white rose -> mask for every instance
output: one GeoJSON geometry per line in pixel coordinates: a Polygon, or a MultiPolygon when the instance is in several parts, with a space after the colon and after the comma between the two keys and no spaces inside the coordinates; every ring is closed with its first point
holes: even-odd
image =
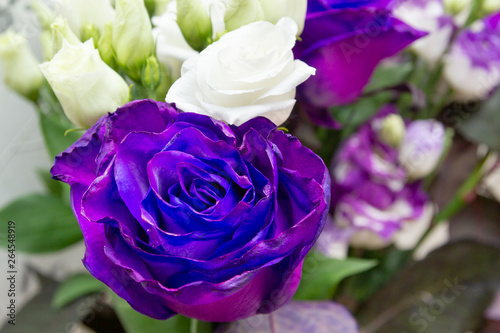
{"type": "Polygon", "coordinates": [[[0,35],[0,62],[2,66],[3,78],[7,86],[20,94],[32,99],[36,98],[37,92],[43,82],[43,77],[38,66],[38,62],[29,47],[25,38],[10,30],[0,35]]]}
{"type": "Polygon", "coordinates": [[[172,77],[174,80],[180,77],[180,70],[184,61],[198,54],[198,53],[190,47],[184,38],[180,29],[176,21],[177,19],[177,3],[175,0],[168,3],[166,12],[160,16],[153,17],[153,23],[156,27],[153,31],[156,41],[156,50],[159,61],[170,68],[172,72],[172,77]]]}
{"type": "Polygon", "coordinates": [[[90,127],[102,116],[108,112],[112,112],[129,101],[129,88],[124,79],[102,61],[97,50],[93,47],[93,40],[91,39],[86,42],[74,45],[64,42],[61,50],[55,55],[51,61],[40,65],[41,70],[50,84],[62,106],[67,117],[75,124],[82,127],[90,127]]]}
{"type": "Polygon", "coordinates": [[[315,69],[298,60],[294,60],[292,51],[297,31],[297,24],[291,18],[284,18],[275,25],[264,21],[252,23],[226,34],[218,41],[210,45],[197,56],[186,61],[182,68],[182,76],[173,85],[167,94],[166,101],[177,105],[183,111],[204,114],[231,124],[239,125],[255,117],[265,116],[279,126],[288,118],[295,103],[296,86],[315,73],[315,69]]]}
{"type": "Polygon", "coordinates": [[[77,36],[80,36],[81,31],[85,24],[92,24],[97,28],[102,31],[106,22],[113,21],[114,17],[114,10],[109,0],[56,0],[57,4],[56,13],[67,19],[70,27],[77,36]]]}

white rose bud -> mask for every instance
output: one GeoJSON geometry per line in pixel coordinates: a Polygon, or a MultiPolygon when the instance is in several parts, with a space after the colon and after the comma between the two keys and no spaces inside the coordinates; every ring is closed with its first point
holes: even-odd
{"type": "Polygon", "coordinates": [[[70,27],[77,36],[80,37],[81,32],[85,25],[88,24],[93,25],[101,31],[106,23],[106,22],[113,21],[115,13],[113,8],[109,0],[56,0],[58,6],[56,10],[57,14],[67,19],[70,27]]]}
{"type": "Polygon", "coordinates": [[[380,129],[378,130],[379,138],[385,143],[394,147],[399,147],[405,135],[405,124],[403,120],[400,115],[395,114],[391,114],[386,117],[379,123],[380,129]]]}
{"type": "Polygon", "coordinates": [[[129,101],[129,88],[124,79],[102,61],[97,50],[93,47],[93,39],[74,46],[64,41],[62,48],[51,61],[40,65],[43,73],[50,84],[62,106],[67,117],[75,124],[84,128],[92,126],[99,118],[108,112],[112,112],[129,101]]]}
{"type": "Polygon", "coordinates": [[[156,27],[153,31],[156,42],[156,50],[159,61],[171,70],[172,79],[175,80],[180,77],[180,70],[184,61],[198,54],[199,53],[192,49],[186,41],[177,23],[177,2],[173,0],[168,3],[166,12],[160,16],[153,17],[152,21],[156,27]]]}
{"type": "Polygon", "coordinates": [[[303,31],[307,9],[307,0],[260,0],[261,5],[264,13],[264,19],[272,23],[276,23],[283,17],[287,16],[293,19],[297,23],[298,27],[298,36],[303,31]]]}
{"type": "Polygon", "coordinates": [[[182,34],[189,45],[194,49],[200,51],[212,42],[218,30],[224,31],[224,5],[222,8],[222,15],[216,15],[214,14],[221,12],[217,10],[213,15],[210,13],[212,6],[216,9],[225,4],[219,1],[199,0],[177,0],[176,2],[177,22],[182,34]],[[219,17],[214,23],[215,27],[212,27],[211,16],[219,17]]]}
{"type": "Polygon", "coordinates": [[[51,25],[53,54],[56,54],[62,47],[64,41],[72,45],[76,45],[80,44],[80,40],[73,32],[70,28],[66,19],[58,18],[51,25]]]}
{"type": "Polygon", "coordinates": [[[182,69],[182,76],[172,86],[167,95],[166,101],[177,105],[183,111],[204,114],[231,124],[239,125],[253,118],[260,116],[266,117],[278,125],[287,120],[295,103],[296,86],[303,82],[315,73],[315,69],[298,60],[294,60],[292,49],[295,43],[297,24],[291,18],[284,18],[275,25],[264,21],[252,23],[226,34],[222,38],[205,49],[197,56],[185,62],[182,69]]]}
{"type": "Polygon", "coordinates": [[[500,0],[483,0],[483,10],[487,12],[488,13],[492,13],[497,11],[500,10],[500,0]]]}
{"type": "Polygon", "coordinates": [[[38,62],[29,47],[25,38],[10,30],[0,35],[0,62],[2,66],[3,78],[7,86],[22,95],[32,100],[36,100],[38,94],[38,90],[43,82],[43,77],[38,66],[38,62]]]}
{"type": "Polygon", "coordinates": [[[433,171],[436,167],[440,159],[443,152],[445,139],[445,131],[444,127],[440,122],[433,120],[417,120],[408,125],[403,143],[401,145],[399,155],[399,160],[408,172],[408,176],[413,179],[418,179],[423,178],[433,171]]]}
{"type": "Polygon", "coordinates": [[[142,67],[145,65],[147,59],[154,54],[155,43],[153,38],[151,22],[143,0],[116,0],[116,13],[115,20],[113,24],[112,46],[115,51],[116,59],[119,66],[124,69],[128,76],[136,81],[140,80],[142,67]]]}

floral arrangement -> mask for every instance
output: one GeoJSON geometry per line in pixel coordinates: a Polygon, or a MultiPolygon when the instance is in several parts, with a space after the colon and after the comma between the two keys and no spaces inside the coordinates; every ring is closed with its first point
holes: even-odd
{"type": "MultiPolygon", "coordinates": [[[[20,253],[54,253],[84,240],[83,272],[60,281],[49,293],[53,313],[61,313],[92,298],[90,309],[72,322],[97,332],[341,332],[486,332],[500,321],[499,171],[496,151],[500,148],[500,5],[499,1],[385,0],[357,1],[319,0],[57,0],[31,3],[39,23],[43,60],[33,54],[24,35],[9,29],[0,34],[0,58],[5,85],[34,104],[53,167],[41,173],[48,191],[15,199],[0,211],[0,220],[8,222],[0,241],[11,261],[20,253]],[[487,211],[488,219],[470,212],[487,211]],[[481,221],[480,232],[470,230],[481,221]]],[[[8,311],[6,323],[32,332],[28,310],[8,311]]]]}

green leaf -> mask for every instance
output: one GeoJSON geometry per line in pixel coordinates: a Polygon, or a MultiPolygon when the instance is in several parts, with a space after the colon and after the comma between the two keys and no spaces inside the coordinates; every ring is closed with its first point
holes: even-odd
{"type": "MultiPolygon", "coordinates": [[[[167,320],[157,320],[143,315],[136,311],[124,300],[115,294],[113,294],[113,301],[115,310],[127,333],[167,333],[183,333],[190,332],[191,324],[191,319],[180,315],[177,315],[167,320]]],[[[209,323],[198,321],[196,332],[201,333],[207,333],[212,332],[211,324],[209,323]]]]}
{"type": "Polygon", "coordinates": [[[79,241],[82,239],[82,233],[70,207],[59,198],[52,195],[33,194],[18,199],[9,204],[0,211],[0,219],[3,225],[0,231],[0,246],[5,247],[9,244],[9,239],[7,233],[7,221],[15,221],[15,246],[18,251],[33,253],[39,253],[55,251],[62,249],[79,241]]]}
{"type": "Polygon", "coordinates": [[[449,244],[429,254],[423,261],[416,262],[402,270],[364,305],[357,314],[358,319],[363,332],[377,333],[394,332],[459,333],[471,331],[478,332],[481,325],[484,312],[500,284],[500,249],[470,241],[463,241],[449,244]]]}
{"type": "Polygon", "coordinates": [[[48,115],[40,112],[40,119],[42,132],[47,147],[50,155],[53,158],[73,144],[77,139],[79,139],[82,133],[81,131],[72,131],[66,134],[65,134],[67,130],[71,128],[71,124],[63,124],[59,119],[58,115],[48,115]]]}
{"type": "Polygon", "coordinates": [[[340,122],[343,128],[342,133],[342,137],[345,138],[349,136],[357,130],[364,123],[378,112],[382,106],[388,103],[393,97],[393,93],[386,91],[361,98],[352,104],[349,105],[332,108],[331,111],[333,118],[340,122]]]}
{"type": "Polygon", "coordinates": [[[406,63],[394,66],[381,65],[377,67],[368,84],[363,91],[370,92],[388,87],[394,86],[404,82],[411,72],[414,67],[412,63],[406,63]]]}
{"type": "Polygon", "coordinates": [[[52,300],[52,306],[57,309],[59,309],[67,305],[84,296],[106,290],[106,288],[104,284],[92,276],[88,274],[78,274],[71,277],[60,285],[57,289],[52,300]]]}
{"type": "Polygon", "coordinates": [[[300,300],[326,300],[331,298],[338,284],[346,277],[363,272],[376,266],[377,261],[354,258],[348,258],[343,260],[327,258],[317,252],[311,252],[306,258],[303,265],[302,279],[294,298],[300,300]]]}
{"type": "Polygon", "coordinates": [[[346,288],[349,294],[359,301],[365,300],[378,290],[403,267],[408,264],[412,254],[412,251],[401,251],[392,247],[386,249],[374,251],[365,251],[365,258],[373,259],[378,261],[378,266],[370,270],[363,272],[360,274],[349,278],[346,282],[346,288]]]}
{"type": "Polygon", "coordinates": [[[480,107],[478,112],[473,115],[468,119],[467,119],[469,111],[465,110],[457,114],[462,116],[465,119],[462,124],[458,123],[457,126],[459,132],[472,142],[481,144],[485,144],[492,150],[500,151],[500,118],[498,115],[500,107],[500,89],[498,89],[495,94],[480,107]]]}

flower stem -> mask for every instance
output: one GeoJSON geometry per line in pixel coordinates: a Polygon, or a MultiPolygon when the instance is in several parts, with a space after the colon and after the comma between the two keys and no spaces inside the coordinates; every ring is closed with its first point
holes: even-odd
{"type": "Polygon", "coordinates": [[[442,222],[448,220],[456,214],[470,202],[467,199],[471,192],[473,192],[477,185],[482,179],[484,175],[483,168],[491,152],[488,152],[478,163],[473,171],[463,184],[461,186],[450,201],[446,204],[434,218],[434,225],[426,231],[426,232],[421,238],[415,247],[416,250],[436,226],[442,222]]]}
{"type": "Polygon", "coordinates": [[[190,325],[190,333],[196,333],[197,331],[198,321],[197,319],[191,318],[190,325]]]}

